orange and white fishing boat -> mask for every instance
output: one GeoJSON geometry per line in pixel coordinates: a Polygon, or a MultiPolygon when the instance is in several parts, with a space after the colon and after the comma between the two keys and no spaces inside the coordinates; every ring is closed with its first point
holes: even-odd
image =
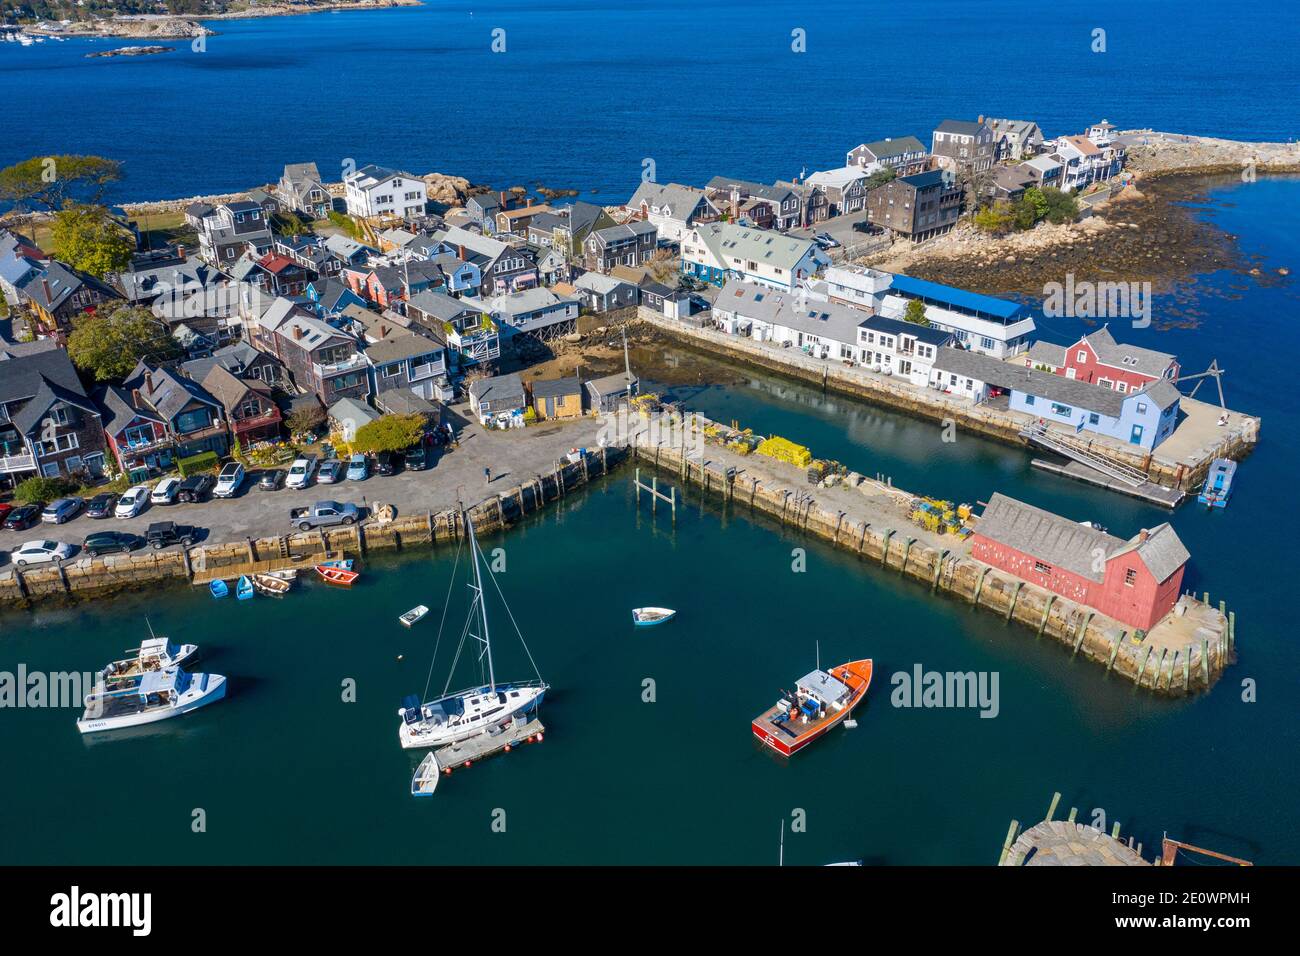
{"type": "Polygon", "coordinates": [[[783,696],[776,704],[752,721],[752,731],[759,741],[786,757],[802,749],[848,718],[852,711],[866,696],[872,678],[872,659],[847,662],[823,672],[819,667],[798,681],[794,693],[783,691],[783,696]]]}
{"type": "Polygon", "coordinates": [[[350,586],[359,576],[359,572],[328,565],[316,565],[315,570],[326,583],[344,586],[350,586]]]}

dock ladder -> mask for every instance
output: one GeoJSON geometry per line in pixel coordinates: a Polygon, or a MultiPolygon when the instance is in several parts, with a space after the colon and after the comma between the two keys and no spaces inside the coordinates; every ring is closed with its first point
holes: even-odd
{"type": "Polygon", "coordinates": [[[1086,444],[1059,434],[1050,434],[1045,424],[1033,422],[1020,431],[1020,435],[1028,441],[1068,458],[1133,487],[1139,487],[1148,481],[1147,476],[1139,470],[1112,460],[1092,450],[1086,444]]]}

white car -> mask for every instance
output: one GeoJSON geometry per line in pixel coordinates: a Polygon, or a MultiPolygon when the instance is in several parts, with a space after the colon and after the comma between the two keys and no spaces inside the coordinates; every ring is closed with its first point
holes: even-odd
{"type": "Polygon", "coordinates": [[[286,488],[297,489],[306,488],[310,484],[312,476],[315,470],[315,459],[303,457],[295,460],[290,467],[285,484],[286,488]]]}
{"type": "Polygon", "coordinates": [[[150,500],[153,504],[168,505],[175,503],[177,491],[181,482],[179,478],[170,476],[161,480],[153,489],[150,496],[150,500]]]}
{"type": "Polygon", "coordinates": [[[225,498],[233,497],[239,490],[245,478],[245,472],[243,466],[237,462],[231,462],[224,465],[219,475],[213,493],[216,497],[225,498]]]}
{"type": "Polygon", "coordinates": [[[150,490],[149,485],[138,485],[130,488],[119,498],[114,510],[114,517],[122,519],[127,519],[135,517],[141,513],[149,502],[150,490]]]}
{"type": "Polygon", "coordinates": [[[11,559],[16,566],[21,567],[28,565],[61,561],[71,556],[72,546],[66,543],[44,540],[35,540],[26,542],[12,552],[11,559]]]}

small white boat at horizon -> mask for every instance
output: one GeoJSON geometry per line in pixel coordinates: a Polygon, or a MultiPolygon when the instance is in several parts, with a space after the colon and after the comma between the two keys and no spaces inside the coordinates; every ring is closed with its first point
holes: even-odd
{"type": "Polygon", "coordinates": [[[100,686],[85,698],[85,711],[77,723],[79,731],[84,734],[141,726],[184,714],[224,698],[228,685],[223,675],[187,672],[177,666],[166,670],[146,672],[120,681],[127,686],[100,686]]]}
{"type": "Polygon", "coordinates": [[[672,619],[677,612],[673,609],[654,607],[635,608],[632,613],[635,626],[643,627],[659,625],[672,619]]]}
{"type": "Polygon", "coordinates": [[[127,654],[135,653],[134,657],[111,662],[96,675],[99,682],[118,681],[137,676],[143,673],[158,671],[180,666],[194,656],[199,647],[193,644],[177,645],[164,637],[154,637],[141,642],[140,648],[128,649],[127,654]]]}

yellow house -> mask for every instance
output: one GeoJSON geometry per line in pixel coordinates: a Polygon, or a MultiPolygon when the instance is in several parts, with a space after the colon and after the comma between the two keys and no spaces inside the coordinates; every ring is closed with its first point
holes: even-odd
{"type": "Polygon", "coordinates": [[[540,380],[530,383],[534,408],[539,420],[558,420],[580,418],[583,413],[583,389],[577,376],[554,380],[540,380]]]}

